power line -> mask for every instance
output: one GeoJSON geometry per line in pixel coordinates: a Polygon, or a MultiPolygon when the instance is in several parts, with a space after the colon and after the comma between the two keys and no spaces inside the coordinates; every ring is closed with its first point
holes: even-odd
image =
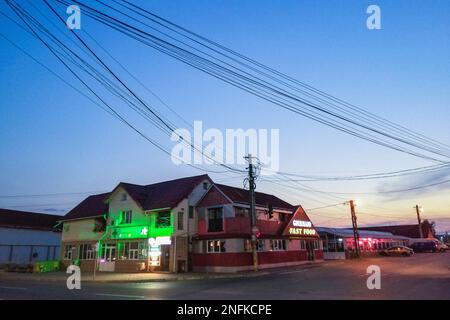
{"type": "MultiPolygon", "coordinates": [[[[247,73],[238,73],[199,56],[150,34],[126,23],[101,12],[78,1],[75,1],[79,4],[88,9],[88,16],[125,34],[141,42],[146,43],[142,41],[142,37],[146,37],[154,43],[152,47],[194,67],[218,78],[252,93],[264,99],[272,102],[290,110],[303,115],[327,125],[334,127],[334,128],[395,150],[404,152],[427,159],[435,161],[442,161],[390,143],[384,142],[379,139],[375,139],[368,134],[362,134],[344,127],[329,122],[325,123],[310,113],[305,113],[297,109],[293,109],[292,105],[282,103],[277,99],[272,99],[266,94],[278,95],[279,98],[285,97],[295,102],[300,102],[305,105],[329,115],[373,132],[412,146],[419,149],[447,157],[449,156],[436,149],[429,148],[427,145],[416,143],[406,139],[391,135],[363,124],[344,117],[301,99],[291,94],[287,94],[286,91],[280,91],[278,87],[269,86],[265,82],[258,78],[254,77],[250,79],[244,76],[247,73]],[[237,78],[247,84],[236,82],[237,78]],[[138,38],[131,35],[135,34],[138,38]],[[256,90],[254,85],[258,86],[256,90]]],[[[60,3],[68,3],[65,1],[55,0],[60,3]]]]}

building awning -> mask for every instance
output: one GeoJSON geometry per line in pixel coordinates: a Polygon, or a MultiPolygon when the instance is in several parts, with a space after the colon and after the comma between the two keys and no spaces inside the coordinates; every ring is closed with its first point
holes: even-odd
{"type": "MultiPolygon", "coordinates": [[[[405,240],[409,240],[410,238],[402,236],[394,235],[392,233],[386,232],[372,231],[362,230],[358,229],[359,237],[362,238],[369,238],[386,239],[405,240]]],[[[342,238],[346,238],[353,237],[353,229],[339,228],[317,227],[318,234],[328,233],[342,238]]]]}

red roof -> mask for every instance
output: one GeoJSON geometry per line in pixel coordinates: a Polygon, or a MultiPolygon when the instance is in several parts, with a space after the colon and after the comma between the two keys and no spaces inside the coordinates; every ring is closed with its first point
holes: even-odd
{"type": "MultiPolygon", "coordinates": [[[[417,223],[412,225],[401,225],[385,226],[363,227],[359,227],[359,229],[364,230],[378,231],[385,232],[389,232],[393,234],[407,237],[412,238],[420,238],[419,228],[417,223]]],[[[430,225],[427,220],[422,223],[422,230],[424,238],[433,237],[433,232],[430,225]]]]}
{"type": "MultiPolygon", "coordinates": [[[[206,179],[212,182],[208,175],[201,175],[197,176],[184,178],[161,182],[148,185],[139,185],[121,182],[114,190],[119,187],[123,187],[134,201],[135,201],[141,206],[143,210],[150,210],[164,208],[172,208],[176,206],[193,191],[194,188],[206,179]]],[[[108,213],[108,205],[107,201],[112,192],[89,196],[66,214],[61,220],[70,220],[86,218],[90,217],[101,216],[108,213]]]]}
{"type": "Polygon", "coordinates": [[[212,181],[207,174],[161,182],[144,186],[126,183],[120,183],[117,187],[122,186],[135,201],[141,206],[143,210],[151,210],[165,208],[172,208],[177,206],[184,198],[188,197],[195,187],[205,180],[209,180],[212,184],[212,181]]]}
{"type": "Polygon", "coordinates": [[[101,193],[103,194],[92,195],[88,197],[67,213],[64,217],[60,219],[61,221],[66,220],[71,220],[85,218],[89,217],[102,216],[108,212],[108,206],[105,202],[106,198],[108,197],[110,193],[101,193]]]}
{"type": "Polygon", "coordinates": [[[0,227],[10,228],[27,229],[39,230],[50,231],[59,231],[55,227],[62,216],[38,213],[32,212],[28,212],[5,209],[0,209],[0,227]]]}
{"type": "MultiPolygon", "coordinates": [[[[256,205],[268,207],[267,206],[272,204],[273,208],[284,209],[292,211],[296,208],[287,202],[273,195],[259,192],[255,192],[255,201],[256,205]]],[[[249,204],[249,190],[239,188],[220,184],[215,184],[227,197],[234,202],[244,204],[249,204]]]]}

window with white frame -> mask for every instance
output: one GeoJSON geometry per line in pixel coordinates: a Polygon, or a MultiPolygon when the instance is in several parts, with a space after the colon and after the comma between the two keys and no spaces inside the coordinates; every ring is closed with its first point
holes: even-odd
{"type": "Polygon", "coordinates": [[[277,239],[271,239],[270,241],[270,245],[271,251],[277,251],[286,250],[286,242],[285,240],[277,239]]]}
{"type": "Polygon", "coordinates": [[[132,210],[121,211],[122,218],[121,216],[121,223],[124,224],[131,224],[132,222],[132,210]]]}
{"type": "Polygon", "coordinates": [[[184,211],[179,211],[177,217],[177,229],[179,230],[183,230],[184,228],[184,211]]]}
{"type": "Polygon", "coordinates": [[[207,243],[207,253],[221,253],[226,251],[225,248],[225,241],[221,240],[208,240],[207,243]]]}
{"type": "Polygon", "coordinates": [[[146,242],[123,242],[119,243],[119,259],[124,260],[139,260],[146,259],[147,257],[147,249],[146,242]]]}
{"type": "Polygon", "coordinates": [[[301,250],[306,250],[306,241],[304,240],[300,240],[300,246],[301,250]]]}
{"type": "Polygon", "coordinates": [[[244,239],[244,251],[247,252],[252,251],[252,244],[250,239],[244,239]]]}
{"type": "Polygon", "coordinates": [[[67,260],[72,260],[72,246],[70,245],[66,245],[64,248],[64,259],[67,260]]]}
{"type": "Polygon", "coordinates": [[[129,244],[129,250],[128,259],[131,260],[138,260],[139,258],[139,244],[136,242],[132,242],[130,243],[129,244]]]}
{"type": "Polygon", "coordinates": [[[83,244],[79,246],[79,259],[84,260],[93,260],[95,257],[95,253],[94,246],[91,244],[83,244]]]}

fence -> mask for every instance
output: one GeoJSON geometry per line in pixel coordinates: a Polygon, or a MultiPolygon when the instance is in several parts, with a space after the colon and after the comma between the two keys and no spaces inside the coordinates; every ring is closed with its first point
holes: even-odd
{"type": "Polygon", "coordinates": [[[19,264],[27,264],[39,261],[54,260],[59,260],[60,246],[58,245],[16,245],[0,244],[0,266],[3,265],[12,263],[19,264]]]}

